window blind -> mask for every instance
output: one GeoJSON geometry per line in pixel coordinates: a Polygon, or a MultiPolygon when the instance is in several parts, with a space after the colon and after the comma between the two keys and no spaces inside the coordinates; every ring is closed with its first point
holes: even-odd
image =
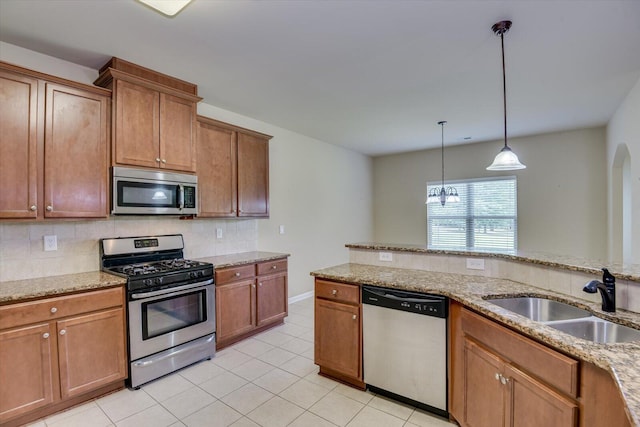
{"type": "MultiPolygon", "coordinates": [[[[517,249],[517,181],[515,176],[468,180],[448,181],[444,186],[455,186],[460,197],[460,202],[452,203],[446,203],[444,207],[437,203],[427,205],[427,243],[429,248],[441,249],[512,252],[517,249]]],[[[441,182],[429,182],[427,188],[441,187],[441,182]]]]}

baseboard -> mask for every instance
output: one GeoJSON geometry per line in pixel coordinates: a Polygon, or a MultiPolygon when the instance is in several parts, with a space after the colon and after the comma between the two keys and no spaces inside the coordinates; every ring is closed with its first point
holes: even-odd
{"type": "Polygon", "coordinates": [[[314,296],[314,290],[301,294],[288,298],[288,304],[291,304],[300,301],[310,298],[314,296]]]}

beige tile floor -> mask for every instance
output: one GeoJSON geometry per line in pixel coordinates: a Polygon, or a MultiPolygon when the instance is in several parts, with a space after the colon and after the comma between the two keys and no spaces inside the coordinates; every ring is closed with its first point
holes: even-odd
{"type": "Polygon", "coordinates": [[[199,363],[148,384],[136,391],[125,389],[31,424],[34,427],[104,427],[109,426],[156,427],[171,426],[208,427],[227,426],[242,427],[259,426],[330,427],[337,426],[360,427],[378,427],[411,426],[436,427],[453,426],[448,421],[414,408],[380,396],[348,387],[318,375],[318,368],[313,362],[313,299],[309,298],[290,305],[285,324],[219,351],[212,360],[199,363]]]}

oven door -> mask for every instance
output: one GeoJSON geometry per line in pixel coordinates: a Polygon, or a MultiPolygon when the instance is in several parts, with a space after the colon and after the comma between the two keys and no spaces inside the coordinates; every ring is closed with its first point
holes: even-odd
{"type": "Polygon", "coordinates": [[[135,360],[179,345],[213,333],[215,332],[215,287],[212,280],[173,288],[160,291],[134,293],[129,296],[129,324],[130,360],[135,360]]]}

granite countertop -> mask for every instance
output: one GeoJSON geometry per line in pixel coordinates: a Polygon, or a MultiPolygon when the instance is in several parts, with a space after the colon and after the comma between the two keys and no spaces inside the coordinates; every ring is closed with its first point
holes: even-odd
{"type": "Polygon", "coordinates": [[[55,296],[77,292],[94,290],[117,286],[122,286],[127,282],[124,278],[99,271],[46,277],[12,281],[0,282],[0,304],[6,304],[26,300],[38,298],[55,296]]]}
{"type": "Polygon", "coordinates": [[[596,316],[640,329],[640,314],[619,310],[615,313],[602,312],[600,303],[593,303],[566,295],[503,279],[426,271],[383,267],[359,264],[344,264],[315,271],[310,274],[319,278],[357,284],[365,284],[444,295],[508,326],[525,334],[584,361],[592,363],[610,372],[615,380],[626,402],[629,419],[640,427],[640,369],[640,342],[612,344],[599,344],[576,338],[485,301],[486,298],[513,296],[536,296],[569,302],[593,312],[596,316]]]}
{"type": "Polygon", "coordinates": [[[602,273],[600,268],[605,267],[619,279],[640,282],[640,264],[623,264],[594,259],[587,259],[565,255],[561,255],[539,252],[518,251],[514,252],[492,252],[430,249],[426,246],[422,245],[396,244],[390,243],[363,242],[346,244],[346,248],[385,251],[394,251],[414,253],[423,253],[439,255],[457,255],[471,257],[496,258],[528,263],[598,275],[602,273]]]}
{"type": "Polygon", "coordinates": [[[230,267],[252,263],[262,262],[289,257],[291,254],[259,251],[253,251],[251,252],[246,252],[234,254],[216,256],[200,258],[196,259],[199,261],[212,263],[216,269],[230,267]]]}

